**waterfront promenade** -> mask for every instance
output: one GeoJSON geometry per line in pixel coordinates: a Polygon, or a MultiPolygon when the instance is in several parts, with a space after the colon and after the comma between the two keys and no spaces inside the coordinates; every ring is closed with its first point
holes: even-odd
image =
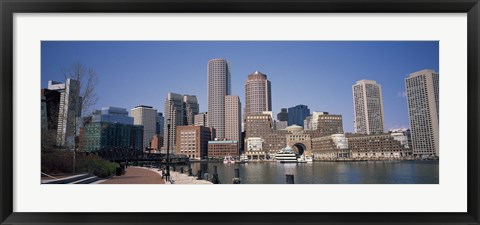
{"type": "Polygon", "coordinates": [[[99,184],[165,184],[165,181],[162,179],[160,174],[154,171],[150,170],[146,168],[138,167],[127,167],[125,175],[120,176],[116,176],[110,179],[104,181],[99,184]]]}

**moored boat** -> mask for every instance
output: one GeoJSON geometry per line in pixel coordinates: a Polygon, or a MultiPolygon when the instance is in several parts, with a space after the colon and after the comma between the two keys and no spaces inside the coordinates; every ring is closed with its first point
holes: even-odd
{"type": "Polygon", "coordinates": [[[235,160],[232,156],[228,155],[226,156],[225,157],[223,161],[223,163],[235,163],[235,160]]]}
{"type": "Polygon", "coordinates": [[[285,148],[284,148],[278,152],[277,152],[275,157],[276,161],[277,161],[281,163],[297,163],[297,157],[292,148],[288,146],[285,148]]]}

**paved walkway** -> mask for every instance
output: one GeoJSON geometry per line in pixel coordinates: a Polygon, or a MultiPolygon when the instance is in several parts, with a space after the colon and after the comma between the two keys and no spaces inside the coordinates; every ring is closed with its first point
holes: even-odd
{"type": "Polygon", "coordinates": [[[120,176],[116,176],[111,179],[106,180],[100,184],[163,184],[165,183],[163,179],[161,178],[160,174],[154,171],[145,168],[137,167],[128,167],[126,171],[125,175],[120,176]]]}

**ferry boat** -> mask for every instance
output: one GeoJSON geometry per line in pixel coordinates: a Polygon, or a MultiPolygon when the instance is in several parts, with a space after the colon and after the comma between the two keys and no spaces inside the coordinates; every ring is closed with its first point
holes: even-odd
{"type": "Polygon", "coordinates": [[[226,155],[223,161],[223,163],[235,163],[235,160],[232,156],[228,155],[227,157],[226,155]]]}
{"type": "Polygon", "coordinates": [[[284,163],[297,163],[297,157],[292,148],[288,146],[285,148],[284,148],[278,152],[277,153],[275,157],[277,162],[284,163]]]}

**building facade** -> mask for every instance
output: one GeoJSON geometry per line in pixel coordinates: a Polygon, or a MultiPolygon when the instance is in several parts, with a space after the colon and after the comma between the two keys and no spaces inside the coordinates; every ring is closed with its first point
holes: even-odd
{"type": "Polygon", "coordinates": [[[221,159],[225,158],[226,156],[237,157],[239,156],[239,148],[238,141],[232,140],[227,140],[223,141],[209,141],[208,144],[208,158],[221,159]]]}
{"type": "Polygon", "coordinates": [[[344,133],[343,126],[343,122],[342,115],[329,114],[328,112],[315,112],[313,113],[312,114],[311,127],[312,133],[314,137],[319,137],[327,135],[336,134],[340,134],[344,133]]]}
{"type": "Polygon", "coordinates": [[[253,114],[249,115],[246,115],[245,124],[245,138],[257,137],[260,138],[265,139],[273,130],[273,122],[271,116],[268,114],[257,114],[251,115],[253,114]]]}
{"type": "Polygon", "coordinates": [[[152,139],[151,146],[152,149],[158,151],[160,151],[163,145],[163,136],[158,135],[160,134],[155,134],[152,139]]]}
{"type": "Polygon", "coordinates": [[[176,136],[176,146],[175,151],[177,155],[184,155],[190,158],[195,159],[205,159],[208,155],[208,143],[211,139],[211,129],[207,127],[190,125],[192,126],[177,126],[176,136]]]}
{"type": "Polygon", "coordinates": [[[139,106],[134,107],[136,108],[131,109],[131,116],[133,117],[134,125],[140,125],[144,128],[143,135],[143,148],[150,147],[150,145],[153,137],[156,133],[156,124],[157,110],[150,106],[141,105],[139,106]]]}
{"type": "Polygon", "coordinates": [[[231,95],[231,77],[229,65],[225,59],[213,59],[208,61],[208,121],[208,127],[213,127],[216,131],[216,137],[219,139],[225,139],[225,96],[231,95]]]}
{"type": "Polygon", "coordinates": [[[305,105],[296,105],[298,106],[288,108],[288,126],[295,125],[293,124],[298,125],[303,127],[305,118],[310,115],[310,109],[305,105]]]}
{"type": "Polygon", "coordinates": [[[351,157],[351,153],[349,149],[348,142],[345,134],[334,134],[315,138],[312,139],[312,151],[314,159],[319,160],[331,160],[341,158],[347,158],[351,157]]]}
{"type": "Polygon", "coordinates": [[[137,125],[126,124],[106,122],[90,122],[82,130],[82,136],[80,140],[82,148],[81,151],[91,152],[100,151],[105,151],[119,149],[129,149],[138,151],[142,151],[143,147],[143,126],[137,125]]]}
{"type": "Polygon", "coordinates": [[[203,113],[199,113],[199,114],[194,116],[194,122],[196,126],[207,126],[208,122],[207,123],[208,117],[208,113],[206,112],[201,112],[203,113]]]}
{"type": "Polygon", "coordinates": [[[197,99],[198,98],[194,95],[185,95],[183,96],[184,110],[185,108],[184,115],[184,120],[183,124],[186,125],[194,125],[194,116],[198,114],[199,112],[199,105],[197,99]]]}
{"type": "Polygon", "coordinates": [[[48,82],[48,90],[54,90],[60,93],[60,98],[58,112],[57,134],[56,137],[58,146],[63,146],[73,150],[75,146],[75,137],[77,133],[78,123],[81,116],[81,102],[82,100],[80,94],[80,82],[76,80],[68,78],[65,83],[63,83],[52,81],[48,82]]]}
{"type": "Polygon", "coordinates": [[[134,125],[134,118],[130,116],[129,118],[127,109],[123,108],[113,107],[102,107],[102,109],[100,110],[95,110],[92,116],[92,122],[105,122],[118,123],[134,125]]]}
{"type": "Polygon", "coordinates": [[[266,160],[267,158],[267,154],[265,150],[264,149],[264,139],[263,139],[259,137],[251,137],[245,139],[246,144],[245,146],[244,155],[250,160],[256,161],[257,160],[266,160]]]}
{"type": "Polygon", "coordinates": [[[245,84],[245,115],[255,114],[259,114],[265,111],[271,111],[272,109],[271,86],[271,82],[267,79],[267,75],[264,74],[258,71],[256,71],[249,75],[245,84]]]}
{"type": "Polygon", "coordinates": [[[354,105],[354,125],[355,133],[364,134],[380,134],[384,132],[384,114],[383,107],[381,86],[372,80],[361,80],[356,82],[356,84],[352,86],[354,105]]]}
{"type": "Polygon", "coordinates": [[[227,140],[240,141],[241,137],[241,106],[240,99],[238,96],[228,95],[226,96],[225,97],[225,139],[227,140]]]}
{"type": "Polygon", "coordinates": [[[288,125],[288,121],[277,121],[279,120],[275,121],[275,125],[274,129],[277,130],[282,130],[286,129],[286,128],[288,125]]]}
{"type": "Polygon", "coordinates": [[[280,121],[287,121],[288,123],[288,112],[286,108],[281,108],[281,112],[277,114],[277,120],[280,121]]]}
{"type": "Polygon", "coordinates": [[[378,134],[370,135],[359,134],[347,135],[348,145],[351,152],[351,157],[354,159],[382,159],[397,158],[408,157],[410,154],[410,148],[408,148],[407,142],[402,142],[398,134],[394,135],[387,133],[382,134],[378,134]]]}
{"type": "MultiPolygon", "coordinates": [[[[157,134],[162,137],[164,137],[164,118],[163,113],[159,112],[157,112],[156,127],[156,134],[157,134]]],[[[163,144],[159,146],[162,147],[163,145],[163,144]]]]}
{"type": "Polygon", "coordinates": [[[43,113],[45,118],[41,121],[45,123],[41,126],[47,130],[52,131],[56,133],[58,124],[59,109],[60,103],[60,98],[61,94],[59,91],[46,89],[41,89],[42,105],[43,113]]]}
{"type": "Polygon", "coordinates": [[[183,96],[181,94],[173,93],[168,93],[164,105],[164,147],[167,148],[167,141],[169,144],[170,150],[175,149],[177,135],[176,134],[177,130],[177,126],[184,126],[184,116],[185,112],[183,100],[183,96]],[[170,123],[170,130],[168,130],[168,126],[170,123]]]}
{"type": "Polygon", "coordinates": [[[406,90],[408,106],[412,140],[413,154],[420,156],[439,156],[439,74],[432,70],[423,70],[412,73],[406,80],[406,90]]]}

